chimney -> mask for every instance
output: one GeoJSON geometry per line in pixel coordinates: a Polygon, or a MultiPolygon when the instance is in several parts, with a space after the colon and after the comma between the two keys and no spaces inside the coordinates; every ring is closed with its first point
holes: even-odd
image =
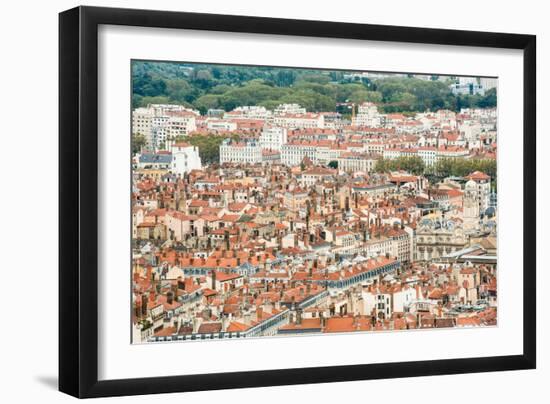
{"type": "Polygon", "coordinates": [[[243,316],[243,320],[246,325],[250,325],[251,323],[251,316],[250,311],[246,311],[243,316]]]}
{"type": "Polygon", "coordinates": [[[229,231],[226,230],[224,234],[225,238],[226,248],[226,250],[229,250],[230,248],[229,231]]]}
{"type": "Polygon", "coordinates": [[[177,303],[178,299],[178,286],[177,281],[173,286],[172,284],[172,289],[171,287],[174,297],[174,299],[177,303]]]}
{"type": "Polygon", "coordinates": [[[141,314],[145,316],[147,313],[148,305],[147,300],[147,296],[144,294],[142,294],[141,297],[141,314]]]}
{"type": "Polygon", "coordinates": [[[299,307],[296,311],[296,323],[297,325],[301,325],[302,321],[302,309],[300,308],[299,307]]]}

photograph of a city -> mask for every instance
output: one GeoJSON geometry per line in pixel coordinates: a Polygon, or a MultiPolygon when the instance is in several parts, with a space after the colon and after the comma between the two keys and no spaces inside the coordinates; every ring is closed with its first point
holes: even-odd
{"type": "Polygon", "coordinates": [[[497,325],[497,78],[231,65],[132,60],[131,206],[132,210],[132,343],[277,337],[339,333],[488,327],[497,325]]]}

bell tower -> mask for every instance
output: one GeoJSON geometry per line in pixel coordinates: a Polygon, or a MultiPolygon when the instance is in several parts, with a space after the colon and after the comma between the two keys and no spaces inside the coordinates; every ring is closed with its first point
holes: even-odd
{"type": "Polygon", "coordinates": [[[473,181],[469,180],[465,185],[464,202],[463,212],[464,228],[465,231],[475,230],[477,227],[479,219],[479,207],[477,191],[477,184],[473,181]]]}

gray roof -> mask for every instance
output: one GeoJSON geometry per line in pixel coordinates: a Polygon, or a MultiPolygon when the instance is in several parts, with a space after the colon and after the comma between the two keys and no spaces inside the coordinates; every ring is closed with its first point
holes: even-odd
{"type": "Polygon", "coordinates": [[[159,154],[149,153],[145,153],[140,156],[139,161],[140,163],[147,164],[170,164],[172,160],[172,155],[170,154],[159,154]]]}

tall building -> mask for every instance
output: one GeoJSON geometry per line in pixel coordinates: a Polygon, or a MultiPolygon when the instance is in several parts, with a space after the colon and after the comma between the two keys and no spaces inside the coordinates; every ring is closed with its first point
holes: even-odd
{"type": "Polygon", "coordinates": [[[486,209],[490,206],[491,184],[491,177],[484,173],[479,171],[476,171],[467,176],[467,179],[475,184],[477,195],[477,201],[479,209],[479,213],[484,213],[486,209]]]}
{"type": "Polygon", "coordinates": [[[191,132],[196,130],[196,116],[193,112],[185,111],[178,111],[169,113],[169,119],[166,124],[168,129],[168,134],[171,138],[175,138],[178,136],[188,136],[191,132]]]}
{"type": "Polygon", "coordinates": [[[364,102],[358,106],[358,112],[353,120],[352,124],[355,126],[379,127],[381,123],[381,118],[376,105],[370,102],[364,102]]]}
{"type": "Polygon", "coordinates": [[[477,184],[473,180],[469,180],[465,186],[464,200],[463,215],[463,226],[465,231],[470,231],[474,230],[478,227],[480,212],[477,184]]]}
{"type": "Polygon", "coordinates": [[[135,108],[132,114],[132,133],[134,136],[139,134],[144,136],[148,147],[153,147],[152,130],[151,132],[152,125],[152,121],[154,114],[153,110],[149,108],[135,108]]]}
{"type": "Polygon", "coordinates": [[[191,145],[187,143],[177,143],[172,146],[172,170],[175,174],[182,175],[188,173],[192,170],[198,170],[202,169],[202,165],[199,153],[198,147],[191,145]]]}
{"type": "Polygon", "coordinates": [[[188,109],[180,105],[162,104],[151,104],[146,107],[137,108],[133,110],[132,117],[132,132],[134,135],[139,134],[145,136],[147,148],[155,150],[162,149],[169,149],[168,140],[172,140],[181,135],[187,135],[196,129],[196,123],[195,118],[199,115],[198,111],[188,109]]]}
{"type": "Polygon", "coordinates": [[[263,148],[273,150],[280,150],[283,144],[287,143],[287,128],[265,126],[262,131],[260,138],[260,146],[263,148]]]}
{"type": "Polygon", "coordinates": [[[487,78],[484,77],[480,78],[480,84],[486,91],[493,88],[497,88],[498,84],[498,79],[496,78],[487,78]]]}
{"type": "Polygon", "coordinates": [[[283,145],[281,149],[281,163],[290,166],[295,166],[299,165],[304,159],[306,157],[315,163],[317,160],[317,147],[309,143],[291,142],[283,145]]]}

